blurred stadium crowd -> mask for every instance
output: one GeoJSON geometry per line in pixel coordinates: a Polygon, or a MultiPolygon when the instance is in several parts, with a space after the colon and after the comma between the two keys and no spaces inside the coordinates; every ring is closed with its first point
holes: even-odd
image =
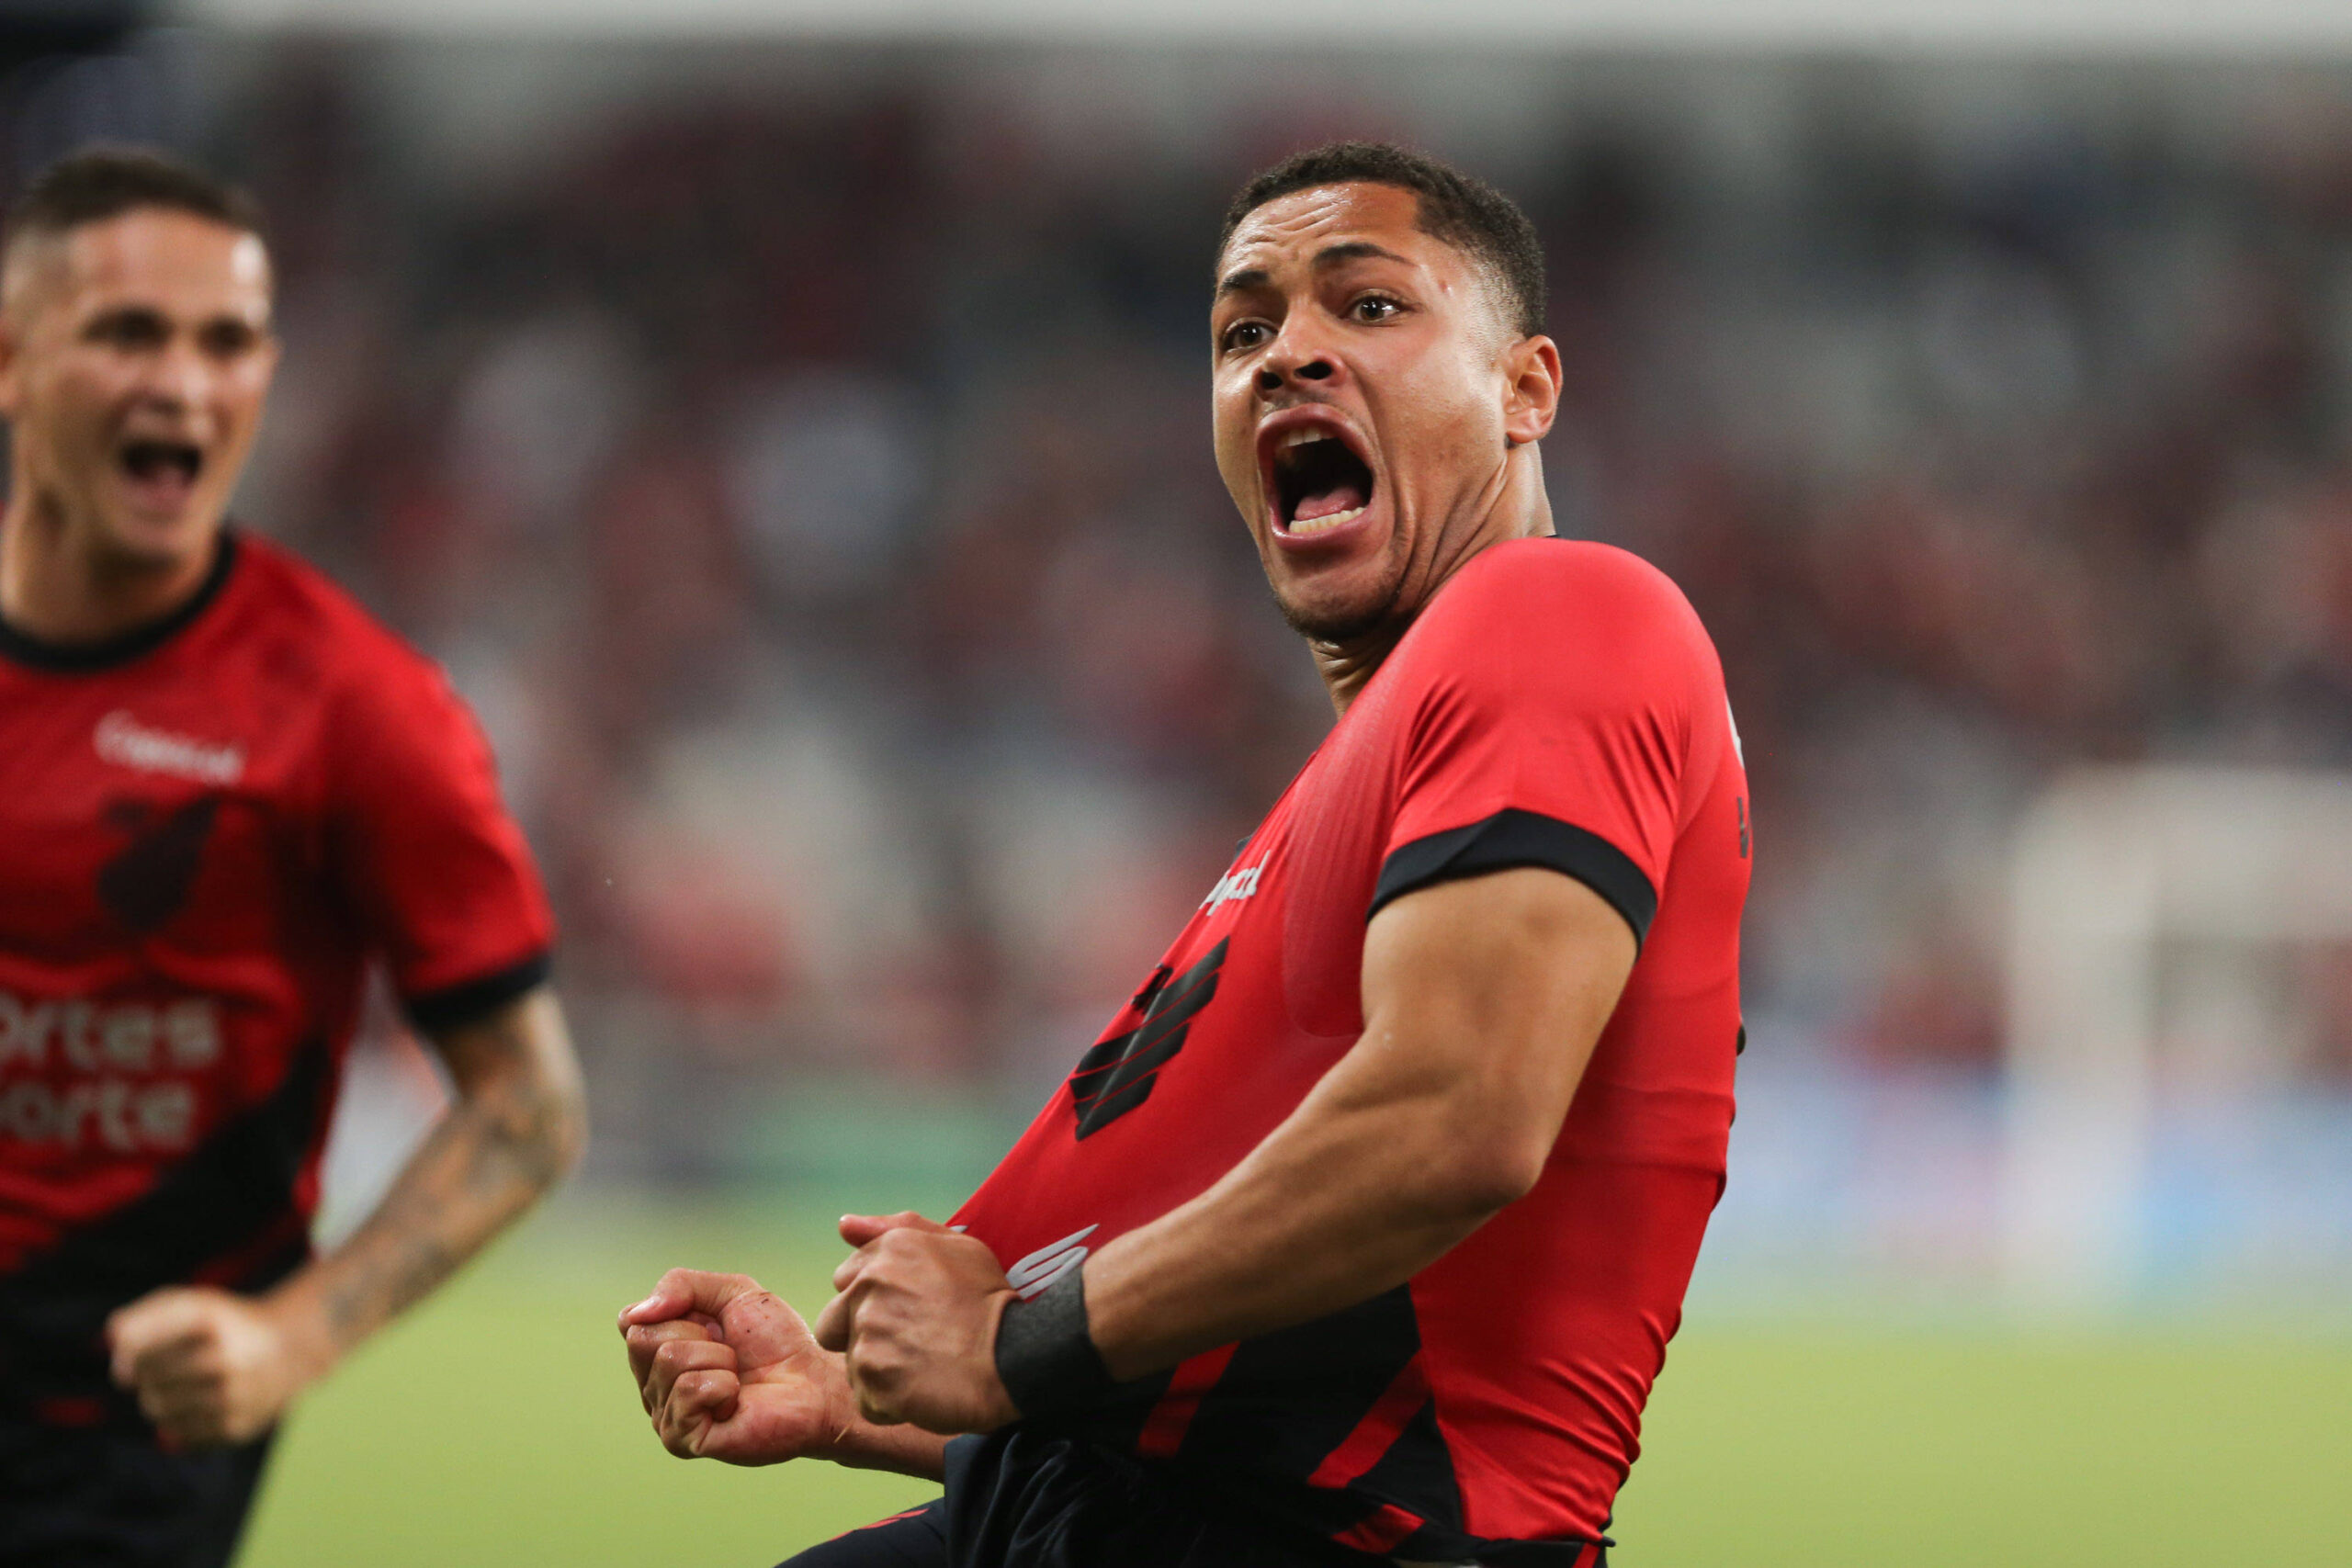
{"type": "MultiPolygon", "coordinates": [[[[1761,1052],[1973,1082],[1997,1058],[2006,836],[2019,807],[2061,767],[2089,758],[2352,761],[2352,85],[2284,72],[2041,71],[1792,63],[1729,69],[1514,63],[1483,118],[1334,88],[1341,75],[1170,69],[1157,88],[1084,53],[1018,63],[983,51],[779,51],[763,87],[622,94],[587,114],[546,79],[423,162],[399,129],[447,57],[315,43],[247,48],[212,65],[187,140],[256,188],[275,220],[288,356],[244,514],[318,558],[450,668],[490,727],[566,920],[561,977],[589,1055],[608,1171],[708,1172],[752,1107],[810,1073],[995,1085],[1023,1106],[1086,1045],[1329,723],[1312,672],[1272,610],[1208,457],[1203,320],[1215,220],[1238,177],[1299,142],[1358,131],[1413,139],[1488,173],[1527,206],[1546,236],[1569,399],[1545,458],[1561,527],[1639,550],[1682,582],[1721,646],[1754,780],[1758,852],[1747,985],[1761,1052]],[[530,154],[464,138],[571,113],[530,154]],[[1041,114],[1057,81],[1091,112],[1041,114]]],[[[2321,952],[2304,962],[2303,1077],[2340,1087],[2352,1069],[2352,968],[2321,952]]]]}

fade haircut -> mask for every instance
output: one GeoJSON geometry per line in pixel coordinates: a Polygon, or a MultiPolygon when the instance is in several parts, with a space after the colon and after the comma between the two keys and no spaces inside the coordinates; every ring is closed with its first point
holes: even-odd
{"type": "Polygon", "coordinates": [[[1422,232],[1457,248],[1488,271],[1508,298],[1507,320],[1520,337],[1544,333],[1546,298],[1544,254],[1534,227],[1517,205],[1489,184],[1426,154],[1390,143],[1343,140],[1297,152],[1250,178],[1238,192],[1226,210],[1216,249],[1220,257],[1240,223],[1260,206],[1301,190],[1346,183],[1383,184],[1412,191],[1418,198],[1418,226],[1422,232]]]}
{"type": "Polygon", "coordinates": [[[186,213],[266,239],[259,206],[248,194],[169,155],[143,147],[97,145],[69,154],[40,173],[9,209],[0,254],[13,256],[20,245],[34,238],[53,238],[138,209],[157,209],[186,213]]]}

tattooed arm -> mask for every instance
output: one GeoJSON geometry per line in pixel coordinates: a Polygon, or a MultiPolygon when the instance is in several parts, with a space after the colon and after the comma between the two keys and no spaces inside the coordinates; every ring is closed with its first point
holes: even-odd
{"type": "Polygon", "coordinates": [[[373,1213],[340,1248],[285,1282],[273,1295],[324,1331],[332,1361],[439,1284],[567,1172],[585,1141],[585,1113],[578,1069],[558,1005],[547,987],[539,987],[483,1020],[445,1032],[433,1042],[450,1070],[458,1098],[413,1155],[373,1213]]]}
{"type": "Polygon", "coordinates": [[[345,1243],[257,1299],[204,1288],[167,1287],[119,1310],[107,1325],[115,1374],[167,1437],[187,1444],[243,1442],[269,1428],[303,1387],[326,1373],[349,1349],[435,1287],[551,1186],[576,1159],[586,1135],[584,1106],[575,1058],[556,1000],[543,986],[481,1021],[448,1031],[434,1039],[455,1080],[458,1098],[418,1148],[374,1213],[345,1243]]]}

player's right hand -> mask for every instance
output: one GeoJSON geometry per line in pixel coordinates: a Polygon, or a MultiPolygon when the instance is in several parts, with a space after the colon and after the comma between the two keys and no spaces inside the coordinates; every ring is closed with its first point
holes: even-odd
{"type": "Polygon", "coordinates": [[[664,1447],[682,1459],[706,1457],[743,1465],[768,1464],[802,1457],[837,1456],[857,1423],[855,1400],[842,1357],[820,1348],[798,1313],[747,1276],[674,1269],[662,1276],[650,1296],[621,1312],[619,1323],[642,1402],[664,1447]]]}

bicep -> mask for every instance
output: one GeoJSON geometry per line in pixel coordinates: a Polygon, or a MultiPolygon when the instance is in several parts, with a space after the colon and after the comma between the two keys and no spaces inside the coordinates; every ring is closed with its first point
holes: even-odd
{"type": "Polygon", "coordinates": [[[1366,1033],[1353,1054],[1365,1075],[1405,1092],[1441,1093],[1476,1117],[1479,1136],[1494,1136],[1517,1149],[1546,1154],[1638,953],[1634,933],[1619,909],[1584,883],[1549,868],[1520,867],[1439,883],[1397,898],[1375,914],[1367,931],[1362,976],[1366,1033]]]}

